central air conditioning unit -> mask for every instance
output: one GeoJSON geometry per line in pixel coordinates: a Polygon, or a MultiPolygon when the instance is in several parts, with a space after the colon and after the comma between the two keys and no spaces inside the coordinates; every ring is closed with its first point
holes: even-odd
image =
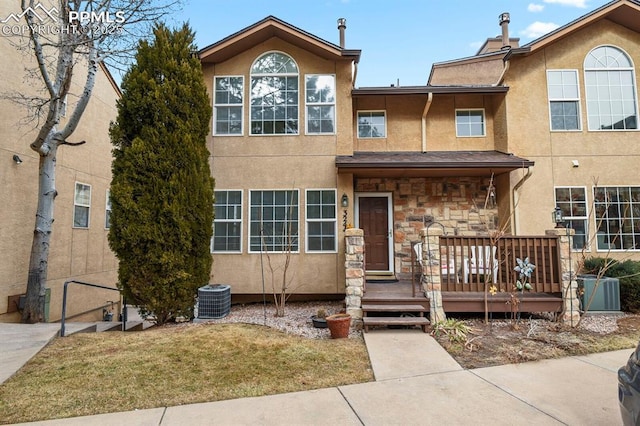
{"type": "Polygon", "coordinates": [[[578,288],[583,290],[581,301],[582,309],[587,311],[587,306],[591,298],[591,303],[588,307],[588,312],[597,311],[620,311],[620,287],[618,278],[602,277],[598,280],[595,275],[578,276],[578,288]]]}
{"type": "Polygon", "coordinates": [[[221,284],[209,284],[198,289],[198,313],[197,317],[200,319],[217,319],[225,317],[229,314],[231,305],[231,299],[230,286],[221,284]]]}

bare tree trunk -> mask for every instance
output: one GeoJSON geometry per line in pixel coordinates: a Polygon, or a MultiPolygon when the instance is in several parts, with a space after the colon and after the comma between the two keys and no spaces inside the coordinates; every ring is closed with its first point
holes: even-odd
{"type": "MultiPolygon", "coordinates": [[[[45,298],[48,264],[48,259],[54,214],[54,200],[57,194],[55,187],[55,168],[57,148],[57,144],[54,142],[49,144],[50,148],[46,154],[40,154],[39,168],[38,201],[32,246],[29,264],[28,281],[25,305],[22,315],[22,322],[27,323],[43,322],[45,318],[45,298]]],[[[47,139],[53,139],[54,128],[47,139]]]]}

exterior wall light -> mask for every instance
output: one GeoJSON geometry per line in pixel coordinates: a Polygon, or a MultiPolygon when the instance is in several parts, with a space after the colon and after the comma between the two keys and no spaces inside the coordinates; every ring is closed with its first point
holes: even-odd
{"type": "Polygon", "coordinates": [[[341,206],[345,208],[349,206],[349,199],[346,193],[343,193],[342,197],[341,198],[341,206]]]}
{"type": "Polygon", "coordinates": [[[563,228],[564,219],[561,208],[557,206],[556,206],[552,213],[552,221],[556,224],[555,228],[563,228]]]}
{"type": "Polygon", "coordinates": [[[13,161],[17,164],[21,164],[23,162],[20,157],[16,154],[14,154],[13,157],[13,161]]]}

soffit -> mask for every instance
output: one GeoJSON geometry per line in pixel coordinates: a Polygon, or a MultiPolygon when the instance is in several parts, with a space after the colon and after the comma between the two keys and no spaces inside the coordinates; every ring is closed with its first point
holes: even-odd
{"type": "Polygon", "coordinates": [[[219,63],[229,59],[271,38],[276,37],[310,52],[320,57],[331,60],[337,60],[341,59],[358,62],[360,57],[361,50],[343,49],[339,46],[319,38],[272,16],[269,16],[261,21],[202,49],[198,53],[202,63],[219,63]]]}
{"type": "Polygon", "coordinates": [[[497,151],[433,151],[425,153],[417,152],[357,152],[350,156],[336,156],[336,165],[339,173],[351,173],[359,177],[396,177],[451,176],[488,176],[492,174],[497,175],[519,169],[533,166],[534,162],[511,154],[507,154],[497,151]]]}

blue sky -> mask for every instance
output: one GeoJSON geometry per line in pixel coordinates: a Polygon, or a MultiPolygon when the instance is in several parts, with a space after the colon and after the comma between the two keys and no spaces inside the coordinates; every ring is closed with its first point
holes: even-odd
{"type": "Polygon", "coordinates": [[[272,15],[332,43],[339,44],[339,35],[336,22],[338,18],[346,18],[347,23],[345,48],[362,50],[356,85],[360,87],[373,86],[386,86],[399,82],[403,86],[426,84],[432,63],[474,55],[487,37],[495,37],[501,33],[497,18],[503,12],[510,12],[510,37],[519,37],[522,45],[607,3],[607,0],[536,0],[532,1],[508,0],[294,0],[186,0],[182,12],[173,16],[172,26],[187,20],[196,32],[196,42],[201,49],[266,17],[272,15]]]}

